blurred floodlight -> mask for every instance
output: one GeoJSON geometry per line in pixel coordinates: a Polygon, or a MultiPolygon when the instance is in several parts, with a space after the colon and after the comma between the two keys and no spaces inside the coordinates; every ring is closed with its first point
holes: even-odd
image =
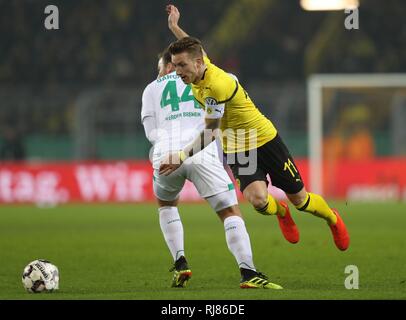
{"type": "Polygon", "coordinates": [[[300,3],[303,9],[306,10],[313,11],[318,10],[322,11],[323,10],[335,10],[354,9],[358,7],[359,5],[359,1],[357,0],[301,0],[300,3]]]}

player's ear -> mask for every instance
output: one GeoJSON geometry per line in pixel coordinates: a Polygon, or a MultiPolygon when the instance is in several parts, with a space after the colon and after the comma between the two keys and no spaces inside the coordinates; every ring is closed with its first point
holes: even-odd
{"type": "Polygon", "coordinates": [[[204,61],[203,62],[203,57],[197,57],[195,61],[196,61],[196,65],[199,67],[201,67],[203,65],[204,61]]]}
{"type": "Polygon", "coordinates": [[[175,69],[174,65],[170,62],[169,62],[166,67],[166,72],[169,73],[173,72],[175,69]]]}

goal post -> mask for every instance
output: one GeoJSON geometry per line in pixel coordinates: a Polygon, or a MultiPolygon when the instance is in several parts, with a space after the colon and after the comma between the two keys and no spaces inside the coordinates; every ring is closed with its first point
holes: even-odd
{"type": "MultiPolygon", "coordinates": [[[[370,96],[383,89],[393,88],[395,91],[399,89],[406,90],[406,74],[396,73],[390,74],[315,74],[310,76],[307,81],[308,119],[309,158],[309,175],[310,191],[323,194],[323,138],[324,138],[323,125],[325,108],[324,95],[324,90],[364,90],[365,97],[370,96]],[[371,89],[370,94],[366,91],[371,89]]],[[[397,99],[390,99],[392,104],[397,99]]],[[[397,96],[394,92],[392,96],[397,96]]]]}

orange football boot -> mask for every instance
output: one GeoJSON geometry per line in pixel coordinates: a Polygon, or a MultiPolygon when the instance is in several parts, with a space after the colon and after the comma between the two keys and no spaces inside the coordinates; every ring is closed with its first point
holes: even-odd
{"type": "Polygon", "coordinates": [[[285,214],[283,218],[279,215],[277,215],[277,216],[279,223],[280,228],[285,239],[291,243],[297,243],[299,240],[299,231],[296,225],[291,216],[290,212],[289,207],[285,202],[281,201],[280,203],[285,209],[285,214]]]}
{"type": "Polygon", "coordinates": [[[350,239],[348,232],[344,223],[337,210],[336,209],[332,209],[337,218],[337,221],[335,225],[329,225],[330,228],[332,232],[335,244],[337,248],[343,251],[347,249],[349,247],[350,239]]]}

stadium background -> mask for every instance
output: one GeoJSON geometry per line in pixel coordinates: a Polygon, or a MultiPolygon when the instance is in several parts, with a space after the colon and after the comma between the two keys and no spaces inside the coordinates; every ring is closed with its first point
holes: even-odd
{"type": "MultiPolygon", "coordinates": [[[[44,25],[44,9],[50,2],[41,0],[0,0],[0,205],[0,218],[3,231],[2,256],[13,262],[0,273],[6,285],[1,298],[22,297],[6,274],[7,269],[14,274],[27,259],[28,248],[35,250],[34,259],[42,254],[63,260],[57,249],[36,249],[33,244],[17,250],[11,239],[24,246],[22,239],[31,237],[32,226],[45,231],[33,234],[46,244],[51,236],[59,246],[63,242],[52,228],[62,231],[64,223],[72,239],[74,227],[81,226],[85,235],[86,224],[99,218],[112,226],[117,218],[117,233],[137,211],[144,224],[155,211],[151,186],[151,171],[148,159],[150,147],[140,122],[141,96],[143,88],[156,77],[157,54],[174,39],[167,27],[167,17],[164,8],[168,1],[108,0],[86,0],[52,1],[59,8],[60,30],[45,30],[44,25]],[[67,202],[103,202],[105,206],[54,206],[67,202]],[[31,205],[60,211],[60,220],[54,220],[51,212],[31,205]],[[36,217],[52,220],[51,225],[38,224],[36,217]],[[74,211],[83,218],[82,222],[71,216],[74,211]],[[118,202],[130,203],[123,206],[113,206],[118,202]],[[10,206],[19,203],[27,206],[10,206]]],[[[237,75],[262,112],[271,118],[284,138],[308,182],[309,133],[307,79],[314,74],[370,74],[406,72],[405,22],[406,4],[400,0],[360,0],[359,30],[347,30],[344,26],[344,11],[304,11],[297,1],[267,0],[222,0],[173,1],[181,11],[181,25],[189,34],[201,38],[212,60],[221,67],[237,75]]],[[[405,259],[401,252],[404,230],[396,221],[404,221],[406,194],[405,99],[406,88],[379,89],[375,88],[360,90],[352,88],[346,90],[332,90],[324,92],[323,137],[325,167],[323,189],[328,198],[337,200],[337,207],[346,207],[351,200],[360,215],[348,218],[354,234],[366,214],[374,217],[372,228],[381,227],[382,242],[388,246],[396,245],[388,255],[399,263],[390,270],[400,271],[405,259]],[[397,218],[387,226],[379,215],[383,211],[397,218]]],[[[185,207],[185,211],[196,211],[197,218],[185,217],[185,224],[213,218],[205,213],[209,210],[206,204],[196,203],[185,207]]],[[[148,222],[158,244],[151,247],[158,253],[160,263],[169,261],[155,220],[148,222]]],[[[248,206],[243,205],[253,229],[261,228],[261,223],[248,206]]],[[[184,201],[199,201],[193,188],[189,184],[181,196],[184,201]]],[[[101,249],[91,240],[87,255],[94,257],[101,249]]],[[[395,285],[385,297],[398,298],[402,286],[395,285]]],[[[67,278],[73,274],[74,267],[66,263],[67,278]]],[[[99,223],[100,238],[107,229],[99,223]]],[[[149,296],[147,288],[137,298],[149,296]]],[[[316,236],[318,231],[302,222],[316,236]]],[[[298,292],[296,297],[306,297],[307,292],[298,292]]],[[[72,286],[65,297],[76,297],[70,290],[72,286]]],[[[360,234],[368,234],[362,225],[360,234]]],[[[393,274],[396,284],[402,280],[393,274]]],[[[371,252],[385,259],[381,252],[371,252]]],[[[330,297],[316,294],[315,298],[330,297]]],[[[364,249],[372,245],[364,242],[364,249]]],[[[168,293],[159,297],[173,297],[168,293]]],[[[281,191],[272,190],[282,197],[281,191]]],[[[319,279],[313,279],[316,287],[319,279]]]]}

